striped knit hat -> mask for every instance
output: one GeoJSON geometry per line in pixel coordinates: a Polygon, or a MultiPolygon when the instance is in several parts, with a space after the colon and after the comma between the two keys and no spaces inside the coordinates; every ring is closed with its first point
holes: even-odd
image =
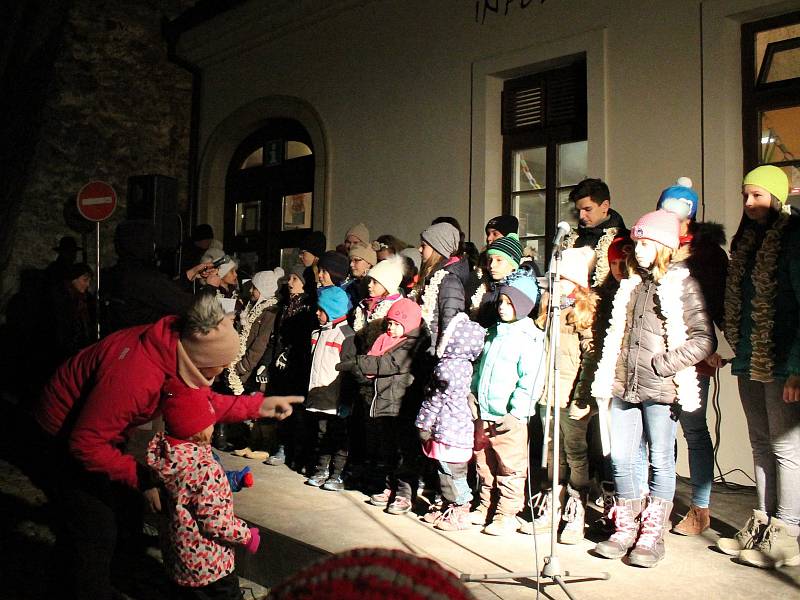
{"type": "Polygon", "coordinates": [[[266,599],[271,600],[345,600],[371,598],[385,598],[395,600],[413,600],[436,599],[470,600],[474,597],[459,579],[431,559],[412,555],[400,550],[376,548],[361,548],[347,551],[327,557],[297,573],[281,584],[272,588],[266,599]]]}
{"type": "Polygon", "coordinates": [[[518,268],[523,255],[523,249],[517,234],[511,233],[501,238],[498,238],[489,245],[487,251],[487,255],[498,255],[504,257],[512,263],[518,268]]]}

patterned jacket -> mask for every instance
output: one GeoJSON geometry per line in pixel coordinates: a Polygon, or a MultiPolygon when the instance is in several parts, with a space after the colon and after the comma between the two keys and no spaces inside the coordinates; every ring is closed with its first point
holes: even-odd
{"type": "Polygon", "coordinates": [[[440,359],[435,368],[415,424],[420,430],[433,432],[433,440],[447,445],[460,448],[473,448],[474,430],[472,413],[468,399],[473,369],[472,363],[478,358],[483,347],[485,330],[478,324],[469,320],[467,314],[462,312],[453,317],[442,335],[436,352],[440,359]]]}
{"type": "Polygon", "coordinates": [[[234,570],[234,552],[230,544],[247,544],[252,536],[246,523],[234,515],[231,489],[221,465],[214,459],[211,446],[203,446],[169,437],[162,432],[157,434],[147,447],[146,461],[163,483],[169,496],[166,511],[170,522],[162,533],[162,550],[166,567],[174,581],[181,586],[196,587],[211,584],[234,570]]]}

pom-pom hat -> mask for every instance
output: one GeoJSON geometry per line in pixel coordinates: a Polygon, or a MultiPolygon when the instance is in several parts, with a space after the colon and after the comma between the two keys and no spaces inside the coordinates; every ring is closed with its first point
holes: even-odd
{"type": "Polygon", "coordinates": [[[639,218],[631,229],[631,238],[634,240],[647,239],[658,242],[674,250],[679,248],[680,221],[674,213],[663,210],[658,210],[646,214],[639,218]]]}
{"type": "Polygon", "coordinates": [[[657,205],[657,209],[662,209],[676,214],[681,220],[694,219],[696,215],[699,201],[697,193],[692,188],[692,182],[690,178],[686,177],[680,177],[677,181],[675,185],[669,187],[662,191],[657,205]]]}

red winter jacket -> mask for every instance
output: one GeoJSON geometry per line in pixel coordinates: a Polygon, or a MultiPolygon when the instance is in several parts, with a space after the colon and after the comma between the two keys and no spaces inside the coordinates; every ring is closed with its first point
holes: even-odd
{"type": "MultiPolygon", "coordinates": [[[[152,420],[158,408],[162,389],[168,377],[177,378],[177,344],[179,337],[177,317],[167,316],[152,324],[120,330],[83,350],[61,366],[48,383],[34,409],[34,417],[45,431],[66,441],[71,455],[81,463],[87,471],[104,473],[111,479],[137,488],[139,482],[136,459],[120,450],[129,430],[152,420]]],[[[264,396],[224,396],[203,388],[201,393],[208,394],[220,422],[235,422],[256,417],[264,396]]]]}

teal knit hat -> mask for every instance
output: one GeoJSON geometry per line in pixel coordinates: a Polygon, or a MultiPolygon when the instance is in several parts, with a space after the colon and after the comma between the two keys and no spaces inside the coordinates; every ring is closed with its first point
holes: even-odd
{"type": "Polygon", "coordinates": [[[346,292],[338,286],[328,286],[326,287],[318,288],[318,307],[325,312],[330,320],[334,321],[346,315],[349,309],[350,302],[346,292]]]}
{"type": "Polygon", "coordinates": [[[487,250],[487,255],[498,255],[506,259],[518,268],[522,259],[523,251],[518,235],[514,233],[511,233],[506,236],[497,239],[490,244],[487,250]]]}

